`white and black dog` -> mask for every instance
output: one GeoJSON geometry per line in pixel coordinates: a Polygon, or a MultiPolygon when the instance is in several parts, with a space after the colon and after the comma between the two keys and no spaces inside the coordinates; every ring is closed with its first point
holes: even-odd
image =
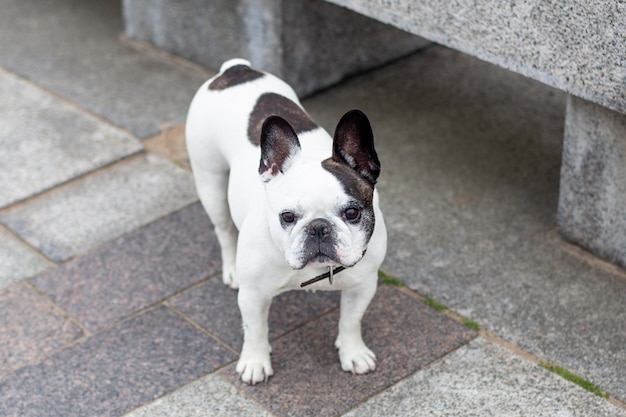
{"type": "Polygon", "coordinates": [[[380,170],[380,164],[374,147],[372,130],[366,116],[358,110],[349,111],[340,119],[333,138],[306,114],[292,88],[275,76],[250,68],[249,61],[234,59],[223,63],[220,73],[202,85],[192,100],[186,123],[186,141],[197,190],[201,201],[214,225],[221,248],[224,283],[233,288],[239,288],[238,301],[244,328],[244,341],[237,369],[243,381],[252,384],[266,380],[272,373],[268,335],[268,313],[272,299],[281,292],[304,287],[316,290],[341,290],[341,312],[336,345],[343,370],[360,374],[375,370],[375,354],[362,342],[361,319],[377,288],[377,273],[386,253],[386,230],[375,187],[380,170]]]}

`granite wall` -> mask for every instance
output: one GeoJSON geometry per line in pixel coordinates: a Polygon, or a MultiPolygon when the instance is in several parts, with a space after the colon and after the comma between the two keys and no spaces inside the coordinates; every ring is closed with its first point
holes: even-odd
{"type": "Polygon", "coordinates": [[[123,0],[123,11],[127,36],[133,39],[151,43],[159,47],[197,62],[216,71],[223,61],[235,57],[247,58],[256,66],[284,78],[302,96],[337,83],[348,75],[372,68],[427,46],[430,42],[391,26],[372,20],[357,13],[320,0],[123,0]]]}
{"type": "Polygon", "coordinates": [[[626,115],[611,111],[596,104],[570,96],[567,107],[561,175],[558,221],[559,230],[564,237],[593,251],[602,257],[626,268],[626,115]]]}
{"type": "Polygon", "coordinates": [[[626,113],[626,2],[614,0],[598,1],[520,0],[511,1],[491,0],[327,0],[372,18],[508,69],[613,110],[626,113]]]}

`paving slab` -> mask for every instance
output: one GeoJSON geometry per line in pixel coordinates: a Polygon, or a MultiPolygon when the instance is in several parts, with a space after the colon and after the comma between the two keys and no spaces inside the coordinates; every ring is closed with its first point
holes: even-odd
{"type": "Polygon", "coordinates": [[[355,375],[342,371],[334,344],[337,335],[338,313],[334,312],[310,323],[272,343],[273,352],[272,359],[274,374],[267,383],[250,386],[239,382],[233,365],[220,371],[220,375],[230,381],[245,394],[278,416],[330,416],[343,414],[376,393],[380,392],[419,369],[465,344],[475,337],[475,333],[463,325],[432,309],[420,301],[389,285],[381,285],[363,320],[363,340],[377,354],[377,366],[375,372],[364,375],[355,375]]]}
{"type": "Polygon", "coordinates": [[[158,156],[147,154],[133,160],[116,165],[103,172],[43,196],[26,204],[0,214],[0,220],[34,247],[56,262],[61,262],[118,237],[192,203],[197,200],[191,173],[158,156]]]}
{"type": "Polygon", "coordinates": [[[196,89],[208,78],[208,73],[177,65],[170,61],[154,55],[143,54],[119,42],[118,37],[123,31],[121,11],[121,2],[92,0],[77,2],[70,0],[62,0],[52,3],[42,0],[25,2],[17,0],[0,0],[1,13],[0,18],[0,65],[41,85],[128,129],[141,138],[156,134],[165,123],[183,121],[191,98],[196,89]]]}
{"type": "Polygon", "coordinates": [[[77,258],[32,279],[31,283],[84,325],[89,330],[95,332],[172,295],[218,272],[221,267],[219,247],[210,222],[202,207],[198,203],[190,207],[168,216],[81,257],[77,258]]]}
{"type": "Polygon", "coordinates": [[[0,290],[0,350],[0,375],[27,364],[69,344],[84,335],[83,331],[79,328],[51,303],[23,284],[18,284],[7,288],[0,290]]]}
{"type": "Polygon", "coordinates": [[[356,106],[370,115],[382,168],[378,187],[389,233],[389,249],[383,269],[425,296],[431,297],[545,360],[555,362],[596,383],[621,400],[626,400],[626,281],[625,274],[608,272],[575,256],[554,236],[565,108],[565,95],[548,87],[442,47],[433,47],[422,53],[351,81],[304,102],[316,120],[333,129],[342,111],[356,106]]]}
{"type": "Polygon", "coordinates": [[[626,411],[546,370],[483,338],[479,338],[447,356],[443,360],[424,369],[364,403],[344,416],[349,417],[365,416],[378,417],[394,417],[424,415],[436,417],[505,416],[574,416],[621,417],[626,416],[626,411]]]}
{"type": "Polygon", "coordinates": [[[117,416],[145,404],[234,360],[234,354],[165,307],[160,307],[59,352],[34,365],[22,368],[16,372],[0,378],[0,414],[7,416],[105,416],[117,416]]]}
{"type": "Polygon", "coordinates": [[[271,414],[249,399],[239,394],[236,388],[214,375],[209,375],[184,387],[165,397],[157,400],[150,404],[128,413],[124,417],[204,417],[208,416],[231,417],[251,416],[260,417],[270,417],[271,414]]]}
{"type": "Polygon", "coordinates": [[[0,209],[63,183],[76,177],[142,150],[141,143],[126,133],[42,90],[30,83],[0,69],[0,147],[3,151],[0,156],[0,209]]]}
{"type": "Polygon", "coordinates": [[[161,133],[143,141],[142,143],[148,151],[169,159],[179,166],[189,169],[191,169],[185,141],[185,123],[180,123],[164,127],[161,133]]]}
{"type": "Polygon", "coordinates": [[[10,232],[0,226],[0,289],[1,289],[21,280],[35,275],[49,268],[54,265],[23,242],[18,239],[10,232]]]}
{"type": "MultiPolygon", "coordinates": [[[[191,289],[170,301],[173,306],[237,351],[241,349],[243,341],[243,332],[240,313],[237,301],[237,292],[229,288],[222,281],[220,276],[191,289]]],[[[279,295],[273,300],[269,316],[270,340],[274,340],[312,320],[339,307],[339,292],[329,292],[291,291],[279,295]]]]}

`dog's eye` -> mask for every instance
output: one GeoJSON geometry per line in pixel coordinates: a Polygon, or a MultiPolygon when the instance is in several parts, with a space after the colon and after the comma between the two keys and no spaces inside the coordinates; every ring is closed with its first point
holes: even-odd
{"type": "Polygon", "coordinates": [[[356,208],[349,208],[344,211],[344,215],[347,220],[352,221],[358,220],[360,216],[360,211],[356,208]]]}
{"type": "Polygon", "coordinates": [[[280,214],[281,218],[284,223],[293,223],[296,219],[295,213],[287,211],[280,214]]]}

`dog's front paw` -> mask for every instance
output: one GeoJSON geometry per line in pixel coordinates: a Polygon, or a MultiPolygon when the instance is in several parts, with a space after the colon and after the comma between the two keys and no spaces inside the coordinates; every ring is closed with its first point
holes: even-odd
{"type": "Polygon", "coordinates": [[[341,343],[337,339],[336,346],[339,350],[339,356],[341,365],[343,370],[355,374],[364,374],[375,370],[376,366],[376,355],[363,343],[341,343]]]}
{"type": "Polygon", "coordinates": [[[259,382],[267,381],[269,377],[273,375],[273,370],[271,366],[270,355],[269,354],[244,354],[243,351],[237,365],[236,370],[239,374],[242,381],[249,384],[254,385],[259,382]]]}

